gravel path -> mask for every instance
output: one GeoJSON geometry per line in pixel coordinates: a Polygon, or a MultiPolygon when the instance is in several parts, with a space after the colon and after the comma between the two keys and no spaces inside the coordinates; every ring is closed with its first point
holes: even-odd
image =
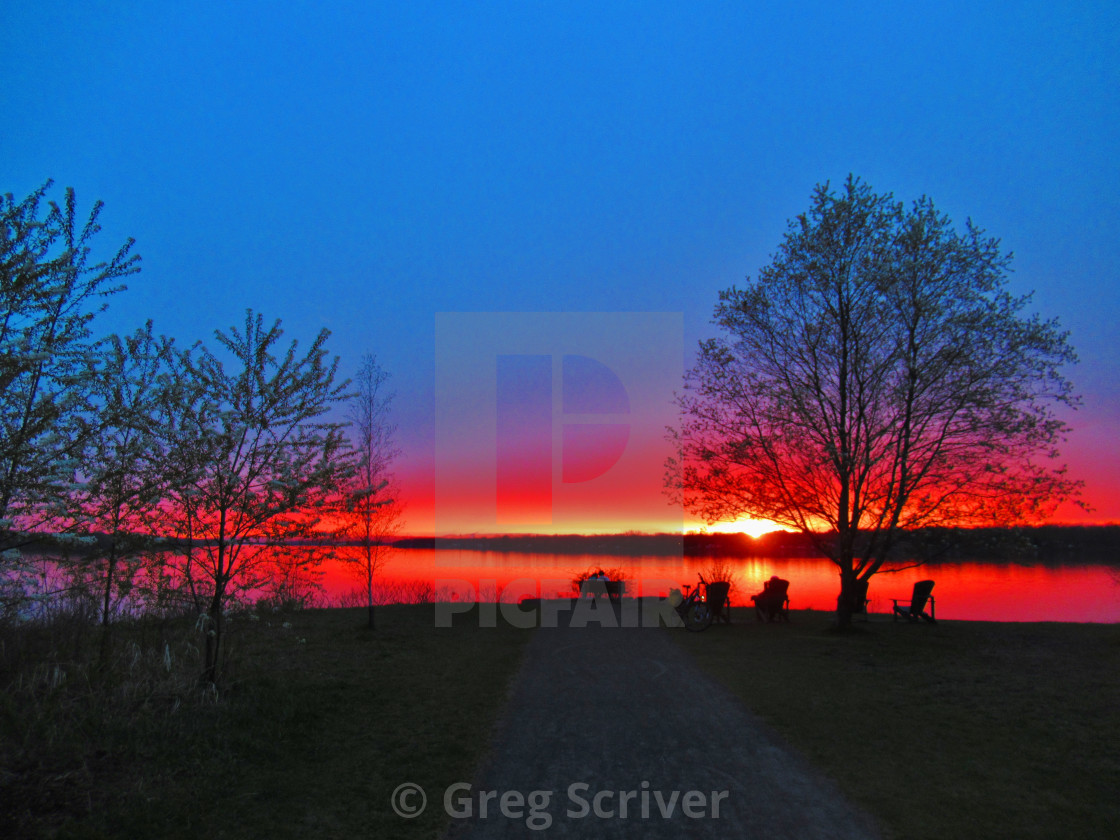
{"type": "Polygon", "coordinates": [[[449,836],[456,839],[513,837],[676,838],[880,838],[874,821],[845,800],[832,784],[794,753],[732,695],[701,672],[669,637],[673,631],[655,628],[620,628],[592,624],[582,627],[543,627],[534,633],[497,730],[489,762],[472,785],[452,792],[450,805],[464,817],[454,820],[449,836]]]}

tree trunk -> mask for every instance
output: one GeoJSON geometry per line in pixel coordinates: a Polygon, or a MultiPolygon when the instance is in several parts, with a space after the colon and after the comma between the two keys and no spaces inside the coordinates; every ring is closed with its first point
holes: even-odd
{"type": "Polygon", "coordinates": [[[205,667],[202,676],[202,683],[217,683],[218,667],[221,649],[222,633],[222,600],[220,591],[217,586],[207,614],[208,618],[204,630],[206,635],[205,642],[205,667]]]}
{"type": "Polygon", "coordinates": [[[99,663],[101,668],[107,667],[111,648],[111,593],[116,561],[116,545],[114,541],[106,560],[107,564],[105,585],[103,595],[101,623],[101,632],[99,656],[99,663]]]}
{"type": "Polygon", "coordinates": [[[368,630],[375,630],[375,609],[372,590],[372,571],[367,569],[367,593],[368,615],[368,630]]]}
{"type": "Polygon", "coordinates": [[[849,567],[841,570],[841,590],[837,600],[837,629],[844,630],[849,629],[852,625],[853,610],[857,581],[855,571],[849,567]]]}

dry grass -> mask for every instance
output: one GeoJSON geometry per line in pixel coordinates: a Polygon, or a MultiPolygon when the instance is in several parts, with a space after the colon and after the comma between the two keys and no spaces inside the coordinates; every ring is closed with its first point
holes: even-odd
{"type": "Polygon", "coordinates": [[[626,569],[619,567],[614,567],[604,568],[596,566],[591,566],[572,577],[572,593],[580,593],[584,581],[601,572],[611,581],[620,581],[629,584],[632,579],[631,573],[626,569]]]}
{"type": "Polygon", "coordinates": [[[719,582],[726,582],[730,584],[729,593],[734,594],[739,592],[738,577],[734,567],[726,558],[714,557],[701,573],[708,583],[719,582]]]}
{"type": "Polygon", "coordinates": [[[417,820],[403,821],[390,810],[390,795],[397,785],[411,780],[435,791],[472,776],[528,634],[508,627],[480,628],[470,615],[457,616],[455,628],[436,628],[432,606],[380,606],[376,633],[364,630],[365,610],[316,610],[235,615],[230,633],[231,657],[221,689],[201,689],[197,682],[198,656],[187,647],[198,637],[187,621],[120,627],[112,665],[101,670],[89,659],[88,641],[62,640],[57,627],[41,628],[40,639],[7,635],[0,712],[0,837],[432,837],[446,821],[438,802],[417,820]]]}

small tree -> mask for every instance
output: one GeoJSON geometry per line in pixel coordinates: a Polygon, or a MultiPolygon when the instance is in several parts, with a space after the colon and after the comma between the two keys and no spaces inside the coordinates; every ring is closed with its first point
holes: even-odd
{"type": "Polygon", "coordinates": [[[151,321],[131,335],[123,338],[113,335],[104,341],[89,370],[93,416],[81,453],[78,478],[69,498],[71,528],[78,533],[102,536],[93,549],[79,557],[78,568],[88,583],[93,583],[101,604],[102,641],[101,646],[102,662],[109,652],[114,595],[130,592],[144,555],[152,546],[151,533],[170,471],[168,451],[163,432],[168,423],[166,389],[168,384],[166,364],[172,352],[171,341],[153,334],[151,321]]]}
{"type": "Polygon", "coordinates": [[[323,330],[302,357],[294,341],[281,356],[277,352],[282,333],[279,321],[266,329],[260,316],[249,311],[242,330],[216,331],[216,339],[233,361],[230,370],[216,354],[201,346],[180,358],[179,418],[173,432],[173,446],[179,465],[176,475],[172,521],[178,524],[176,535],[189,540],[182,572],[196,598],[206,602],[205,680],[216,681],[221,657],[225,609],[228,601],[244,591],[259,588],[267,575],[271,548],[290,540],[312,536],[318,524],[317,514],[340,489],[351,473],[340,423],[322,419],[344,396],[345,383],[335,383],[338,359],[328,362],[324,344],[330,332],[323,330]]]}
{"type": "Polygon", "coordinates": [[[839,193],[818,185],[809,212],[792,222],[777,255],[755,283],[721,292],[714,319],[727,336],[704,341],[679,401],[684,420],[675,437],[681,455],[669,461],[669,491],[709,522],[761,517],[805,533],[840,569],[839,625],[848,625],[856,587],[884,567],[901,530],[937,525],[1023,522],[1040,518],[1079,490],[1054,460],[1067,428],[1051,407],[1077,403],[1060,369],[1076,357],[1058,323],[1024,314],[1029,298],[1012,296],[1005,287],[1010,256],[969,222],[962,233],[924,197],[907,209],[851,177],[839,193]]]}
{"type": "Polygon", "coordinates": [[[105,298],[124,289],[120,279],[139,271],[139,257],[129,254],[134,241],[129,239],[109,261],[94,262],[91,255],[102,203],[95,203],[84,225],[79,222],[74,190],[67,188],[62,206],[50,200],[44,213],[42,206],[50,181],[18,204],[9,193],[0,198],[0,550],[20,543],[14,532],[34,530],[58,515],[65,515],[79,451],[92,426],[89,420],[90,379],[87,361],[94,351],[90,335],[90,321],[105,308],[105,298]]]}
{"type": "Polygon", "coordinates": [[[213,453],[212,427],[216,421],[218,405],[209,393],[208,386],[196,369],[195,351],[171,352],[168,358],[168,377],[161,394],[166,425],[161,431],[161,436],[171,456],[168,460],[164,502],[158,507],[155,532],[175,539],[175,557],[171,562],[172,579],[171,588],[176,596],[186,595],[195,615],[205,614],[208,604],[208,593],[200,588],[200,565],[205,535],[199,532],[201,514],[205,500],[199,485],[203,480],[204,467],[213,453]]]}
{"type": "Polygon", "coordinates": [[[375,629],[374,581],[390,549],[389,540],[399,532],[402,508],[391,466],[399,453],[394,440],[396,428],[388,418],[394,394],[385,388],[389,375],[380,365],[374,356],[367,354],[353,382],[355,391],[351,398],[348,411],[350,440],[355,456],[355,474],[345,496],[342,535],[358,543],[358,554],[344,554],[344,559],[353,564],[365,585],[367,600],[369,629],[375,629]]]}

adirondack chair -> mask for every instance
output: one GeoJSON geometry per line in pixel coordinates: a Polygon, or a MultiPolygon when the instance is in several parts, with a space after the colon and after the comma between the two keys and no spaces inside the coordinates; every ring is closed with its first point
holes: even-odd
{"type": "Polygon", "coordinates": [[[719,581],[706,584],[706,601],[712,612],[714,620],[730,624],[730,604],[729,597],[730,583],[725,581],[719,581]]]}
{"type": "Polygon", "coordinates": [[[917,622],[920,618],[935,625],[935,600],[931,594],[934,584],[933,580],[923,580],[915,583],[910,601],[893,599],[892,617],[896,622],[900,616],[912,622],[917,622]],[[929,612],[925,611],[928,602],[929,612]]]}
{"type": "Polygon", "coordinates": [[[755,603],[757,621],[761,623],[764,615],[769,623],[779,620],[789,621],[789,600],[788,595],[789,581],[773,576],[764,585],[763,591],[753,596],[752,599],[755,603]]]}

